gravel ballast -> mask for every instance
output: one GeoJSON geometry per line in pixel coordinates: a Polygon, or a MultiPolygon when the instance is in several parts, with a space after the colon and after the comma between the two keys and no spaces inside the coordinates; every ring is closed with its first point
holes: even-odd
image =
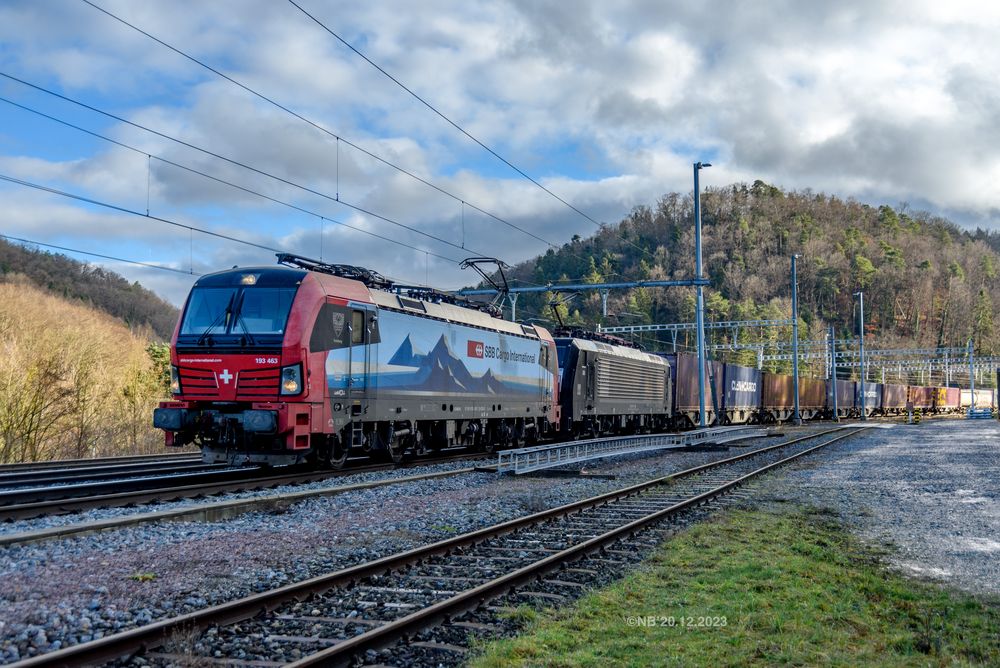
{"type": "Polygon", "coordinates": [[[435,464],[428,464],[390,470],[351,473],[305,484],[287,485],[271,488],[226,493],[222,494],[128,506],[101,508],[70,514],[45,516],[36,518],[6,522],[0,522],[0,536],[53,528],[76,523],[106,520],[162,511],[167,511],[196,506],[204,506],[225,500],[243,500],[258,499],[291,492],[319,491],[344,486],[406,477],[421,474],[452,471],[487,462],[478,461],[457,461],[435,464]]]}

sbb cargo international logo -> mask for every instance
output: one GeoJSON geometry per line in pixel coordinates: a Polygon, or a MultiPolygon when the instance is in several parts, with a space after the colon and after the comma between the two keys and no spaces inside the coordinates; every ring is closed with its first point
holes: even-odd
{"type": "Polygon", "coordinates": [[[480,358],[480,359],[484,357],[484,344],[481,342],[468,340],[467,357],[480,358]]]}

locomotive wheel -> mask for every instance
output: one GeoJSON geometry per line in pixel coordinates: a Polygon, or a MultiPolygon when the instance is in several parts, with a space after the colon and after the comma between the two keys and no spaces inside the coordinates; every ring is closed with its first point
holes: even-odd
{"type": "Polygon", "coordinates": [[[406,446],[402,443],[400,438],[394,438],[387,444],[386,451],[390,460],[395,464],[399,464],[403,461],[406,451],[406,446]]]}
{"type": "Polygon", "coordinates": [[[505,446],[506,434],[506,425],[501,424],[492,426],[484,432],[481,440],[480,449],[487,454],[493,454],[505,446]]]}
{"type": "Polygon", "coordinates": [[[333,442],[330,448],[330,455],[328,461],[328,465],[331,469],[338,470],[344,468],[349,454],[349,448],[344,444],[342,440],[336,437],[330,437],[328,440],[333,442]]]}
{"type": "Polygon", "coordinates": [[[309,455],[311,463],[320,467],[336,470],[342,469],[346,462],[350,448],[344,446],[343,440],[334,435],[314,435],[315,451],[309,455]]]}

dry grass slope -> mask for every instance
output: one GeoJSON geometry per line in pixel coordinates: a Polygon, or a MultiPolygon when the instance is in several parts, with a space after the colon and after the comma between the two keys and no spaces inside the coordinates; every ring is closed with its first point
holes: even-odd
{"type": "Polygon", "coordinates": [[[125,324],[101,311],[52,295],[23,280],[0,284],[0,463],[153,452],[163,446],[160,435],[151,428],[152,409],[164,393],[161,373],[147,350],[148,341],[132,333],[125,324]]]}

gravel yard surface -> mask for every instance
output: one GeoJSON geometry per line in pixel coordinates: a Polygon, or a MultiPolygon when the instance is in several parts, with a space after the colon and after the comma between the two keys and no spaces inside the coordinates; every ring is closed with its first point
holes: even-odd
{"type": "MultiPolygon", "coordinates": [[[[615,478],[517,478],[481,473],[360,490],[329,497],[318,497],[288,507],[278,504],[268,512],[255,512],[217,523],[169,522],[131,527],[95,535],[0,549],[0,661],[5,663],[258,592],[604,492],[779,441],[771,438],[746,441],[746,447],[714,452],[669,451],[591,463],[589,469],[615,478]]],[[[320,485],[342,485],[387,476],[385,472],[341,478],[320,485]]],[[[400,477],[430,470],[462,467],[459,462],[397,471],[400,477]]],[[[21,529],[45,526],[42,521],[19,523],[21,529]]],[[[789,438],[807,431],[788,429],[789,438]]],[[[181,504],[156,504],[165,508],[181,504]]],[[[258,495],[250,493],[223,498],[258,495]]]]}
{"type": "Polygon", "coordinates": [[[891,557],[899,568],[914,575],[941,581],[975,593],[1000,593],[1000,424],[995,420],[946,419],[926,421],[918,425],[896,425],[888,429],[875,429],[834,445],[826,455],[795,466],[782,475],[761,482],[760,492],[767,491],[771,499],[833,508],[869,540],[890,544],[895,548],[891,557]]]}

